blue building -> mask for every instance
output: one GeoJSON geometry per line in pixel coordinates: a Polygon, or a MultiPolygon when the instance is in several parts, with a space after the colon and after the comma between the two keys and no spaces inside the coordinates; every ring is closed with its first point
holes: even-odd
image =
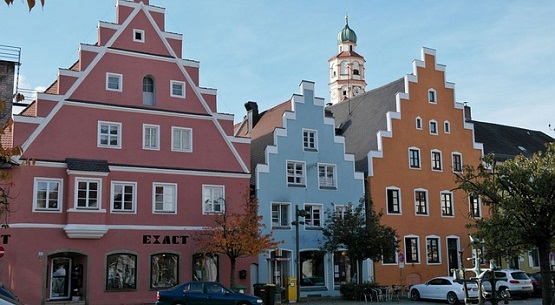
{"type": "Polygon", "coordinates": [[[266,232],[272,231],[275,239],[283,241],[278,250],[259,255],[258,273],[260,282],[274,283],[279,287],[286,287],[290,277],[295,277],[300,285],[300,297],[340,295],[338,288],[341,283],[356,281],[356,272],[363,272],[363,278],[369,280],[372,272],[371,263],[365,262],[361,271],[356,270],[356,263],[350,260],[346,251],[327,253],[321,251],[322,235],[320,228],[324,226],[328,213],[332,212],[341,213],[347,203],[357,205],[364,194],[364,173],[355,172],[353,155],[345,153],[344,137],[336,136],[333,117],[326,115],[324,99],[314,97],[314,82],[303,81],[300,86],[301,94],[294,94],[291,99],[263,112],[259,112],[256,102],[245,103],[247,114],[243,122],[236,126],[236,135],[251,138],[251,153],[252,183],[255,187],[259,205],[259,214],[263,216],[266,232]],[[295,225],[296,216],[299,212],[307,215],[299,218],[299,224],[295,225]],[[300,258],[300,265],[297,264],[297,250],[300,258]]]}

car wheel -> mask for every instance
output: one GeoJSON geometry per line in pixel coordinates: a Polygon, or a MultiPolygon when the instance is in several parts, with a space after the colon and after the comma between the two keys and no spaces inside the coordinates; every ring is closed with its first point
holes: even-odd
{"type": "Polygon", "coordinates": [[[449,291],[447,295],[447,300],[448,304],[453,305],[458,303],[458,298],[455,292],[449,291]]]}
{"type": "Polygon", "coordinates": [[[510,297],[510,293],[508,289],[509,288],[503,287],[502,286],[498,292],[498,296],[501,298],[505,299],[509,299],[510,297]]]}
{"type": "Polygon", "coordinates": [[[416,301],[420,299],[420,295],[417,289],[414,289],[410,291],[410,296],[412,300],[416,301]]]}

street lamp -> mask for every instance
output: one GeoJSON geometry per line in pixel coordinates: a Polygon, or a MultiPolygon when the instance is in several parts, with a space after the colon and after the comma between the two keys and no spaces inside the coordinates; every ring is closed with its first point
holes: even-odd
{"type": "Polygon", "coordinates": [[[300,300],[300,285],[302,268],[300,259],[299,238],[299,225],[304,224],[305,224],[304,221],[299,221],[299,217],[303,217],[303,218],[308,215],[307,211],[303,209],[299,209],[297,204],[295,208],[295,219],[296,220],[291,223],[296,227],[296,245],[295,243],[296,248],[296,252],[297,286],[297,302],[301,301],[300,300]]]}

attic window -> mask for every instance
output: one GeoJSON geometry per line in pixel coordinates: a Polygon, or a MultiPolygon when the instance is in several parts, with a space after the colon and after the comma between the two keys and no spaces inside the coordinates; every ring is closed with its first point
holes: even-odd
{"type": "Polygon", "coordinates": [[[144,42],[144,30],[133,29],[133,41],[138,42],[144,42]]]}

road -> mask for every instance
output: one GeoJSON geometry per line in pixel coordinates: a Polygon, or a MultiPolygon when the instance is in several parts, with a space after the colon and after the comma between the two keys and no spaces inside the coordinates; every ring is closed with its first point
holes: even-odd
{"type": "MultiPolygon", "coordinates": [[[[382,302],[375,302],[353,301],[343,300],[339,299],[325,298],[316,298],[312,299],[311,298],[307,299],[301,299],[300,304],[307,304],[314,305],[318,304],[329,305],[369,305],[369,303],[374,303],[374,305],[447,305],[447,302],[433,301],[413,301],[409,299],[401,299],[400,301],[382,302]]],[[[510,300],[509,305],[542,305],[542,299],[534,297],[534,298],[510,300]]],[[[486,301],[485,305],[490,305],[492,304],[486,301]]],[[[503,301],[498,304],[503,305],[503,301]]]]}

